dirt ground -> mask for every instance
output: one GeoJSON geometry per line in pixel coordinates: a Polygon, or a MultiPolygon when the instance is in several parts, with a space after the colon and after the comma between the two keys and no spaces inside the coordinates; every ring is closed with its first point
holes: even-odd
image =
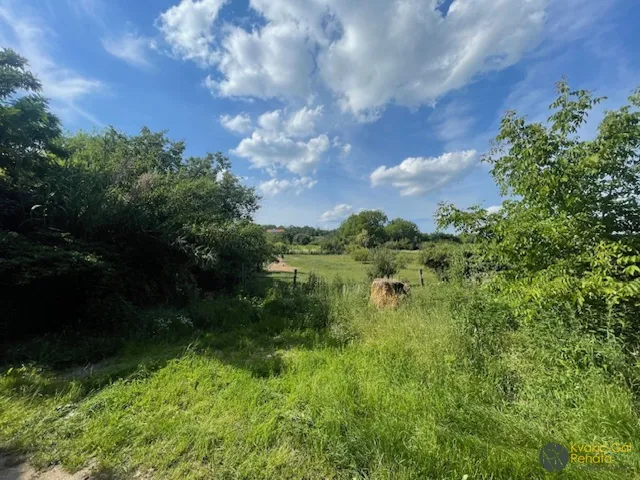
{"type": "Polygon", "coordinates": [[[57,465],[49,469],[39,471],[30,466],[26,460],[22,457],[5,454],[0,452],[0,480],[88,480],[98,478],[93,476],[91,467],[86,468],[77,472],[74,474],[70,474],[57,465]]]}
{"type": "Polygon", "coordinates": [[[276,272],[293,273],[296,268],[287,264],[282,258],[279,258],[275,261],[268,265],[267,270],[269,272],[276,272]]]}

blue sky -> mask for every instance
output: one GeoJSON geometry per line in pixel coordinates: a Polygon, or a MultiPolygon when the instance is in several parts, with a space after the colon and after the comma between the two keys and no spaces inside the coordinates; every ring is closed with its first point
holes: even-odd
{"type": "Polygon", "coordinates": [[[187,142],[189,155],[221,150],[231,158],[234,172],[263,196],[257,222],[334,227],[351,212],[380,207],[391,218],[399,216],[415,221],[425,231],[433,230],[433,213],[441,200],[464,207],[477,203],[494,208],[502,203],[487,167],[479,162],[506,109],[514,109],[534,120],[544,120],[554,95],[554,83],[564,74],[574,87],[592,89],[608,97],[581,133],[591,136],[604,109],[618,107],[640,82],[640,15],[632,0],[180,0],[0,0],[0,46],[11,46],[29,59],[33,71],[39,75],[52,107],[69,131],[98,129],[110,125],[132,134],[145,125],[187,142]]]}

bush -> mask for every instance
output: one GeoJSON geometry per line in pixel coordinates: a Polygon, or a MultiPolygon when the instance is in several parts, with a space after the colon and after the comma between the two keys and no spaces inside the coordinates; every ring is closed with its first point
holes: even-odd
{"type": "Polygon", "coordinates": [[[349,249],[349,253],[355,261],[363,263],[368,261],[370,256],[370,251],[366,248],[356,245],[351,245],[349,249]]]}
{"type": "Polygon", "coordinates": [[[414,250],[416,246],[413,242],[405,238],[406,239],[394,240],[388,241],[384,243],[384,248],[395,250],[414,250]]]}
{"type": "Polygon", "coordinates": [[[296,234],[293,238],[293,244],[300,245],[307,245],[311,242],[311,238],[309,235],[302,233],[298,233],[300,234],[296,234]]]}
{"type": "Polygon", "coordinates": [[[329,236],[323,238],[320,242],[320,248],[322,253],[329,254],[341,254],[346,251],[346,247],[344,241],[340,238],[336,236],[329,236]]]}
{"type": "Polygon", "coordinates": [[[384,248],[379,248],[371,251],[370,258],[371,264],[367,272],[370,279],[385,277],[389,278],[398,272],[399,268],[396,256],[392,251],[384,248]]]}

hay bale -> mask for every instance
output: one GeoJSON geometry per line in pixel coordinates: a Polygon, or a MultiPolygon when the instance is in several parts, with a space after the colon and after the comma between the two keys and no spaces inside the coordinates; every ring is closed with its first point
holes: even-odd
{"type": "Polygon", "coordinates": [[[410,287],[409,283],[393,279],[378,278],[373,280],[371,287],[370,301],[379,309],[389,307],[396,308],[399,304],[401,298],[410,293],[410,287]]]}

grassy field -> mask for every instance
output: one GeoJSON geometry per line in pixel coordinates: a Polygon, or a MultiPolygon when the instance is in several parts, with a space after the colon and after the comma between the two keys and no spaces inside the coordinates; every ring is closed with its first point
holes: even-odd
{"type": "MultiPolygon", "coordinates": [[[[55,371],[38,362],[15,366],[0,375],[0,448],[29,452],[38,466],[60,463],[70,471],[92,462],[108,478],[132,478],[136,473],[151,478],[186,479],[236,478],[489,479],[547,478],[537,459],[540,447],[548,442],[612,442],[640,438],[635,408],[627,390],[594,371],[567,372],[551,369],[526,348],[495,364],[477,365],[470,354],[473,347],[459,329],[458,320],[466,315],[463,306],[473,302],[474,289],[437,282],[429,275],[425,289],[413,288],[412,297],[396,311],[377,311],[368,304],[366,284],[305,290],[271,290],[265,298],[238,297],[204,300],[181,312],[157,312],[158,336],[130,344],[115,356],[100,363],[55,371]],[[182,329],[171,330],[171,314],[182,329]]],[[[285,259],[306,274],[312,270],[331,278],[336,273],[352,281],[363,277],[365,267],[341,256],[291,256],[285,259]]],[[[558,475],[562,478],[636,478],[640,461],[636,452],[616,458],[618,470],[582,469],[572,464],[558,475]]]]}
{"type": "MultiPolygon", "coordinates": [[[[311,271],[330,280],[338,276],[346,281],[357,282],[365,280],[368,266],[366,263],[357,262],[348,255],[321,255],[287,254],[284,259],[288,265],[297,268],[299,277],[304,281],[311,271]]],[[[412,285],[418,285],[420,281],[418,269],[423,268],[418,261],[419,251],[407,251],[399,253],[402,258],[404,266],[395,277],[409,280],[412,285]]],[[[271,274],[276,278],[289,280],[292,275],[285,273],[271,274]]],[[[426,276],[432,275],[426,268],[423,273],[426,276]]]]}

